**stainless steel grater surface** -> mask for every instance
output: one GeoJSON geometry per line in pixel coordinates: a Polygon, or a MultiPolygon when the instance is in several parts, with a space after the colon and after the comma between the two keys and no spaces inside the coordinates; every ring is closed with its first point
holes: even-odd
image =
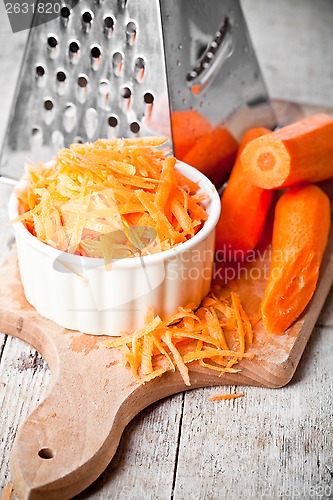
{"type": "Polygon", "coordinates": [[[49,161],[59,148],[80,141],[93,141],[100,137],[154,135],[166,135],[176,143],[178,138],[173,134],[170,117],[177,111],[195,110],[215,127],[222,123],[238,138],[249,127],[256,125],[273,127],[276,122],[239,3],[235,0],[111,0],[100,1],[82,0],[72,9],[71,0],[62,6],[60,17],[31,30],[2,156],[0,175],[15,180],[22,175],[25,161],[49,161]]]}

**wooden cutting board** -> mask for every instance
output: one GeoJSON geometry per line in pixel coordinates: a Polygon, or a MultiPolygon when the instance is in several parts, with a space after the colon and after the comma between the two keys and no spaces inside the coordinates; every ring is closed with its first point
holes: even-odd
{"type": "MultiPolygon", "coordinates": [[[[18,337],[35,347],[45,358],[52,372],[52,383],[48,395],[21,427],[14,442],[11,459],[12,479],[15,491],[20,499],[66,499],[72,497],[84,489],[98,477],[110,462],[117,448],[122,432],[130,420],[145,407],[166,396],[188,389],[177,372],[170,372],[142,386],[135,381],[130,370],[124,367],[118,350],[105,348],[102,344],[108,337],[89,336],[76,331],[67,330],[42,317],[26,302],[20,280],[16,252],[14,248],[10,256],[0,269],[0,331],[18,337]]],[[[293,375],[333,281],[333,231],[321,268],[320,278],[316,292],[304,314],[283,336],[267,335],[261,321],[255,326],[255,340],[251,350],[256,355],[252,360],[244,359],[240,364],[241,372],[220,377],[215,372],[203,368],[195,363],[190,366],[191,388],[222,385],[252,385],[270,387],[280,387],[288,383],[293,375]]],[[[243,277],[230,283],[230,287],[237,291],[247,311],[254,314],[258,310],[264,286],[264,278],[268,265],[269,251],[261,260],[251,263],[243,272],[243,277]]]]}
{"type": "MultiPolygon", "coordinates": [[[[177,372],[169,372],[143,386],[135,381],[130,371],[122,365],[120,352],[106,348],[102,344],[107,337],[88,336],[80,332],[67,330],[40,316],[26,301],[20,281],[15,247],[8,259],[0,268],[0,331],[18,337],[35,347],[45,358],[52,372],[52,381],[48,395],[20,428],[13,445],[11,461],[12,479],[15,491],[20,499],[66,499],[74,496],[84,489],[98,477],[110,462],[116,450],[122,433],[128,422],[144,408],[154,402],[167,396],[188,389],[177,372]]],[[[217,373],[203,368],[195,363],[190,366],[191,389],[200,387],[237,384],[271,387],[280,387],[288,383],[293,375],[333,281],[333,231],[331,231],[329,242],[322,264],[317,290],[304,314],[283,336],[267,335],[261,321],[255,326],[255,341],[250,350],[256,355],[252,360],[243,359],[240,364],[241,372],[219,377],[217,373]]],[[[269,229],[266,240],[262,242],[260,258],[241,269],[236,267],[236,274],[240,273],[240,279],[232,280],[227,286],[237,292],[248,314],[253,317],[258,313],[269,262],[269,229]]],[[[224,271],[217,267],[216,274],[217,282],[224,271]]],[[[294,119],[300,118],[297,109],[292,108],[294,119]]]]}

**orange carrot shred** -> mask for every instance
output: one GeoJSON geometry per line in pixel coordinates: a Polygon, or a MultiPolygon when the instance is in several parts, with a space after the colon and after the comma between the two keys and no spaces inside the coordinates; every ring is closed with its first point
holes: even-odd
{"type": "Polygon", "coordinates": [[[209,398],[209,401],[214,401],[227,400],[236,399],[241,397],[245,397],[243,393],[239,393],[237,394],[226,394],[214,395],[209,398]]]}
{"type": "Polygon", "coordinates": [[[239,337],[240,349],[243,354],[245,351],[245,338],[243,325],[241,317],[240,308],[241,307],[238,295],[236,293],[232,292],[231,293],[232,303],[235,313],[238,329],[239,337]]]}
{"type": "Polygon", "coordinates": [[[172,342],[171,333],[167,331],[162,337],[162,339],[166,344],[172,354],[174,358],[174,360],[186,385],[189,386],[191,385],[190,382],[188,370],[179,352],[175,347],[172,342]]]}
{"type": "Polygon", "coordinates": [[[227,295],[224,290],[220,291],[214,287],[202,301],[197,309],[194,304],[184,307],[179,307],[176,313],[163,320],[155,315],[152,307],[148,308],[145,320],[145,326],[140,330],[111,339],[102,343],[107,347],[112,348],[116,347],[122,350],[125,365],[129,365],[135,378],[138,383],[145,383],[167,371],[178,369],[186,387],[190,385],[190,373],[189,368],[192,364],[196,363],[205,368],[218,372],[220,377],[227,373],[236,373],[241,370],[237,366],[243,358],[252,359],[254,354],[245,351],[245,337],[250,344],[253,334],[250,321],[243,308],[237,295],[232,292],[227,295]],[[237,350],[229,348],[220,323],[226,323],[228,327],[228,340],[234,345],[240,346],[237,350]]]}
{"type": "Polygon", "coordinates": [[[168,151],[159,148],[166,142],[166,138],[147,137],[138,139],[100,139],[93,143],[73,144],[68,148],[62,149],[49,165],[39,164],[26,167],[25,181],[27,186],[17,188],[16,193],[19,200],[19,216],[12,222],[23,222],[28,230],[44,243],[61,250],[89,257],[104,258],[107,266],[111,264],[112,259],[145,255],[169,249],[191,238],[201,227],[208,216],[204,206],[205,196],[200,190],[199,185],[187,178],[176,170],[176,157],[167,156],[168,151]],[[143,226],[153,229],[151,245],[133,245],[133,241],[128,235],[128,227],[135,228],[143,226]],[[118,231],[124,236],[122,243],[113,241],[114,233],[118,231]],[[108,244],[101,244],[104,238],[108,238],[108,244]],[[112,254],[108,249],[113,247],[112,254]]]}

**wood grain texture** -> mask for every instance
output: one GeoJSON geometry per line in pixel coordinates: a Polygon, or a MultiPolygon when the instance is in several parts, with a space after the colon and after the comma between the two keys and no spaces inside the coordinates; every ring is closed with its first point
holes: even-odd
{"type": "Polygon", "coordinates": [[[32,347],[12,337],[6,338],[2,336],[4,347],[0,367],[0,411],[1,447],[3,451],[0,455],[0,469],[3,482],[2,486],[10,480],[9,456],[12,447],[12,443],[18,428],[26,419],[31,411],[31,407],[36,407],[44,397],[48,387],[50,378],[49,371],[45,369],[46,363],[32,347]],[[8,428],[7,432],[3,431],[8,428]]]}
{"type": "Polygon", "coordinates": [[[292,383],[278,390],[249,390],[242,387],[230,388],[230,392],[245,392],[245,397],[230,402],[208,403],[207,398],[213,393],[220,393],[221,389],[205,389],[186,394],[175,493],[177,499],[194,498],[224,498],[228,499],[247,498],[281,499],[290,498],[320,498],[320,491],[323,498],[330,498],[333,492],[331,475],[333,438],[330,413],[332,384],[331,369],[330,332],[315,329],[292,383]],[[315,381],[321,379],[321,391],[315,387],[315,381]],[[296,390],[301,385],[302,391],[296,390]]]}
{"type": "MultiPolygon", "coordinates": [[[[12,481],[19,498],[37,499],[46,497],[51,499],[70,498],[92,483],[104,470],[114,455],[122,434],[129,421],[140,411],[159,399],[187,389],[178,372],[168,372],[160,379],[154,380],[144,386],[137,384],[130,371],[122,365],[120,351],[106,349],[103,344],[107,337],[97,337],[85,335],[80,332],[67,330],[40,316],[26,301],[20,281],[15,248],[0,269],[0,330],[23,340],[34,347],[44,356],[52,371],[53,378],[50,390],[46,398],[21,426],[14,442],[11,461],[12,481]]],[[[243,384],[271,387],[280,387],[290,382],[333,280],[333,232],[321,266],[321,272],[316,292],[308,308],[299,320],[282,336],[267,335],[260,321],[255,328],[255,341],[250,350],[256,355],[253,360],[244,359],[240,363],[241,372],[233,374],[224,374],[220,377],[195,363],[190,366],[191,388],[219,385],[243,384]]],[[[236,290],[250,316],[255,316],[258,312],[265,283],[266,269],[269,263],[269,253],[263,253],[267,258],[251,264],[247,272],[231,282],[229,286],[236,290]],[[252,270],[260,271],[255,280],[252,276],[252,270]]]]}

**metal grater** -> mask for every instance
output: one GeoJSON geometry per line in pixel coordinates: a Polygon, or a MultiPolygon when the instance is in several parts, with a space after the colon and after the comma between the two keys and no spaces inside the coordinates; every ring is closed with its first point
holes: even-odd
{"type": "MultiPolygon", "coordinates": [[[[26,160],[49,161],[59,148],[75,142],[93,141],[100,137],[158,135],[166,135],[172,140],[173,133],[170,116],[176,111],[196,110],[214,126],[223,122],[237,138],[248,128],[255,125],[274,127],[276,122],[238,0],[82,0],[78,3],[69,1],[61,7],[60,17],[39,26],[37,8],[30,35],[16,93],[16,101],[9,124],[1,160],[0,175],[8,179],[17,180],[22,174],[26,160]]],[[[175,146],[178,137],[173,137],[175,146]]]]}

